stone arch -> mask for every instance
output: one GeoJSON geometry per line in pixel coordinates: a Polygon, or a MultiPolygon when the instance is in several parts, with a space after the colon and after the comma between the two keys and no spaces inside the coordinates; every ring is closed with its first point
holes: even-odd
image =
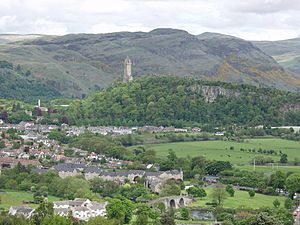
{"type": "Polygon", "coordinates": [[[179,203],[180,208],[181,207],[185,205],[185,203],[183,198],[180,198],[179,203]]]}
{"type": "Polygon", "coordinates": [[[170,207],[172,208],[176,208],[176,204],[174,199],[171,199],[170,202],[170,207]]]}

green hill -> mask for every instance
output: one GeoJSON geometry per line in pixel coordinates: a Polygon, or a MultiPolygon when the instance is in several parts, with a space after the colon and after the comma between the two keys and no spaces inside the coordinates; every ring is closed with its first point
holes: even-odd
{"type": "Polygon", "coordinates": [[[62,36],[48,36],[25,40],[10,42],[4,41],[0,46],[0,58],[18,64],[31,71],[34,78],[52,87],[65,96],[70,97],[80,97],[95,90],[107,87],[116,79],[121,79],[123,74],[123,61],[128,54],[133,62],[133,74],[135,78],[142,75],[174,75],[182,77],[187,76],[207,80],[242,83],[294,91],[299,91],[300,79],[288,73],[271,57],[248,41],[233,37],[219,34],[207,33],[196,36],[182,30],[170,29],[157,29],[150,32],[124,32],[104,34],[73,34],[62,36]]]}
{"type": "Polygon", "coordinates": [[[57,98],[62,95],[58,92],[54,88],[32,78],[31,72],[28,70],[24,70],[22,67],[18,66],[15,67],[14,65],[6,61],[0,61],[0,98],[12,99],[16,99],[28,101],[35,101],[38,99],[46,99],[57,98]]]}
{"type": "Polygon", "coordinates": [[[183,126],[194,126],[208,124],[212,126],[233,124],[244,125],[281,125],[285,124],[294,125],[300,125],[300,95],[273,89],[259,88],[247,85],[240,85],[217,82],[211,82],[185,78],[165,76],[149,76],[137,79],[129,84],[125,83],[118,83],[104,90],[90,96],[82,101],[77,101],[72,103],[68,110],[68,116],[70,121],[75,124],[114,125],[174,125],[178,127],[183,126]]]}

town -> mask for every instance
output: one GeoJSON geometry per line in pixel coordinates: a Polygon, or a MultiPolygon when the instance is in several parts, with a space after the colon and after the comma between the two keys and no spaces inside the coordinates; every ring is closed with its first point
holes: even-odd
{"type": "Polygon", "coordinates": [[[97,0],[0,0],[0,225],[300,225],[300,27],[300,0],[214,0],[208,1],[184,0],[97,0]]]}

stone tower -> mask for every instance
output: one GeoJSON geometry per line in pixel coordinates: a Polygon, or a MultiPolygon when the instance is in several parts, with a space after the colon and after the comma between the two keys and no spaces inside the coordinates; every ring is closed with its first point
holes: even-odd
{"type": "Polygon", "coordinates": [[[129,82],[133,80],[132,73],[132,63],[129,57],[127,56],[124,62],[124,74],[123,81],[125,82],[129,82]]]}

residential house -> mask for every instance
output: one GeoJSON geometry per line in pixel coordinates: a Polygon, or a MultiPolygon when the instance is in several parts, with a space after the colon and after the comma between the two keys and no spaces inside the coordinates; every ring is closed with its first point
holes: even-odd
{"type": "Polygon", "coordinates": [[[106,207],[108,203],[106,202],[103,203],[93,202],[88,199],[85,199],[77,198],[73,200],[62,201],[58,201],[53,203],[54,213],[61,216],[65,216],[72,215],[72,217],[78,220],[88,221],[91,218],[99,216],[105,216],[106,214],[106,207]]]}
{"type": "Polygon", "coordinates": [[[30,218],[33,214],[35,211],[35,209],[25,206],[11,206],[8,213],[11,215],[16,216],[24,216],[26,218],[30,218]]]}

